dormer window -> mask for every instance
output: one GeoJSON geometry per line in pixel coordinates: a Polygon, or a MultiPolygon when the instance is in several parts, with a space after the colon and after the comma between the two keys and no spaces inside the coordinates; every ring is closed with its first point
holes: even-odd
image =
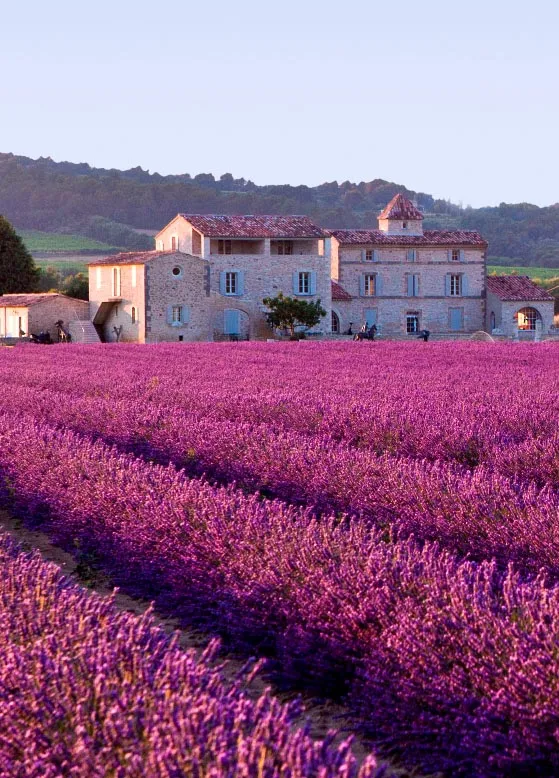
{"type": "Polygon", "coordinates": [[[402,224],[402,229],[404,229],[404,230],[408,228],[408,222],[406,221],[405,220],[402,224]]]}

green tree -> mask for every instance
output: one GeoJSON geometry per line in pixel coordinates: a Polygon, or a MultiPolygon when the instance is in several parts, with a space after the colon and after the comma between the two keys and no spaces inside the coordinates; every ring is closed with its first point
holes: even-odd
{"type": "Polygon", "coordinates": [[[0,294],[27,292],[36,292],[39,280],[39,272],[30,253],[26,248],[22,240],[8,220],[0,215],[0,294]]]}
{"type": "Polygon", "coordinates": [[[62,292],[67,295],[78,299],[87,300],[89,299],[89,285],[88,278],[85,274],[80,272],[75,275],[67,276],[62,287],[62,292]]]}
{"type": "Polygon", "coordinates": [[[286,329],[290,332],[291,337],[295,337],[295,328],[302,325],[306,330],[316,325],[322,317],[326,316],[326,311],[322,308],[320,298],[314,302],[307,301],[285,296],[280,292],[275,298],[264,298],[263,303],[268,307],[269,311],[266,315],[269,324],[275,328],[286,329]]]}

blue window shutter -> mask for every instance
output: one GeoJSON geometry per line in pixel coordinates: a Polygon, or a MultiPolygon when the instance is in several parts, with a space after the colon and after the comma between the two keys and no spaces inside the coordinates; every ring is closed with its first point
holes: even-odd
{"type": "Polygon", "coordinates": [[[171,305],[167,305],[166,312],[167,324],[171,324],[173,323],[172,316],[172,312],[173,306],[171,305]]]}
{"type": "Polygon", "coordinates": [[[373,261],[378,262],[379,260],[379,251],[376,249],[374,249],[373,252],[373,261]]]}
{"type": "Polygon", "coordinates": [[[299,292],[299,272],[297,271],[293,273],[293,292],[296,296],[299,292]]]}
{"type": "Polygon", "coordinates": [[[464,262],[465,260],[465,251],[462,249],[460,249],[459,254],[459,258],[460,262],[464,262]]]}
{"type": "Polygon", "coordinates": [[[225,296],[226,290],[226,285],[225,278],[226,280],[226,275],[225,271],[221,271],[220,274],[220,293],[225,296]]]}
{"type": "Polygon", "coordinates": [[[447,261],[450,262],[452,261],[452,249],[448,249],[447,252],[447,261]]]}
{"type": "Polygon", "coordinates": [[[238,272],[237,270],[237,295],[240,296],[244,295],[244,271],[239,270],[238,272]]]}
{"type": "Polygon", "coordinates": [[[183,305],[182,308],[182,323],[185,324],[189,322],[190,316],[190,310],[188,306],[183,305]]]}
{"type": "Polygon", "coordinates": [[[376,274],[375,283],[375,294],[378,296],[383,294],[383,289],[382,278],[380,274],[376,274]]]}
{"type": "Polygon", "coordinates": [[[445,279],[445,294],[446,296],[450,296],[450,274],[446,274],[445,279]]]}
{"type": "Polygon", "coordinates": [[[365,309],[365,320],[368,328],[372,326],[372,325],[376,325],[377,321],[377,309],[365,309]]]}
{"type": "Polygon", "coordinates": [[[315,270],[310,273],[310,292],[311,296],[316,294],[316,289],[317,283],[316,274],[315,270]]]}
{"type": "Polygon", "coordinates": [[[413,290],[414,278],[412,274],[406,274],[407,278],[407,295],[409,296],[413,296],[413,290]]]}
{"type": "Polygon", "coordinates": [[[467,277],[464,273],[461,277],[461,292],[462,296],[468,296],[468,279],[467,277]]]}
{"type": "Polygon", "coordinates": [[[414,295],[418,296],[419,294],[419,274],[415,274],[413,283],[414,287],[414,295]]]}
{"type": "Polygon", "coordinates": [[[365,296],[365,277],[362,273],[359,278],[360,294],[361,296],[365,296]]]}
{"type": "Polygon", "coordinates": [[[363,249],[361,251],[361,260],[362,262],[366,261],[366,251],[367,250],[363,249]]]}

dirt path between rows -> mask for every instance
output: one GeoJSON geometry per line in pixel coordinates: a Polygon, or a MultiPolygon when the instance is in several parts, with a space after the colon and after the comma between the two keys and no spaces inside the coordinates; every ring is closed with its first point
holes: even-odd
{"type": "MultiPolygon", "coordinates": [[[[247,693],[254,698],[258,696],[269,686],[275,696],[286,703],[298,695],[303,701],[305,712],[294,725],[300,727],[308,722],[310,726],[310,737],[322,740],[331,729],[339,730],[338,742],[353,734],[354,738],[352,751],[359,763],[371,752],[375,753],[375,746],[354,730],[348,711],[336,703],[319,701],[303,693],[286,693],[275,687],[265,673],[261,673],[252,681],[247,693]]],[[[115,592],[110,579],[102,574],[92,574],[90,570],[85,580],[78,560],[61,548],[53,544],[46,533],[28,528],[19,520],[0,508],[0,531],[4,531],[20,544],[25,551],[38,551],[44,559],[59,566],[65,575],[79,585],[102,596],[107,596],[115,592]]],[[[174,619],[154,611],[154,623],[168,633],[179,632],[181,645],[184,649],[195,649],[200,653],[214,636],[185,626],[174,619]]],[[[118,590],[113,601],[119,610],[141,615],[150,607],[149,601],[134,598],[118,590]]],[[[222,658],[225,663],[224,676],[233,680],[246,664],[246,658],[227,652],[222,658]]],[[[407,771],[401,770],[402,778],[409,776],[407,771]]]]}

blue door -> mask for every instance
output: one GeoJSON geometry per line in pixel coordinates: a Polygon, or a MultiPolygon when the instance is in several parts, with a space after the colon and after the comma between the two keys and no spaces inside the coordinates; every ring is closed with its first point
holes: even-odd
{"type": "Polygon", "coordinates": [[[463,309],[459,308],[450,308],[450,327],[451,331],[459,331],[463,329],[463,309]]]}
{"type": "Polygon", "coordinates": [[[233,309],[229,309],[224,311],[224,333],[227,334],[240,335],[240,311],[233,309]]]}

